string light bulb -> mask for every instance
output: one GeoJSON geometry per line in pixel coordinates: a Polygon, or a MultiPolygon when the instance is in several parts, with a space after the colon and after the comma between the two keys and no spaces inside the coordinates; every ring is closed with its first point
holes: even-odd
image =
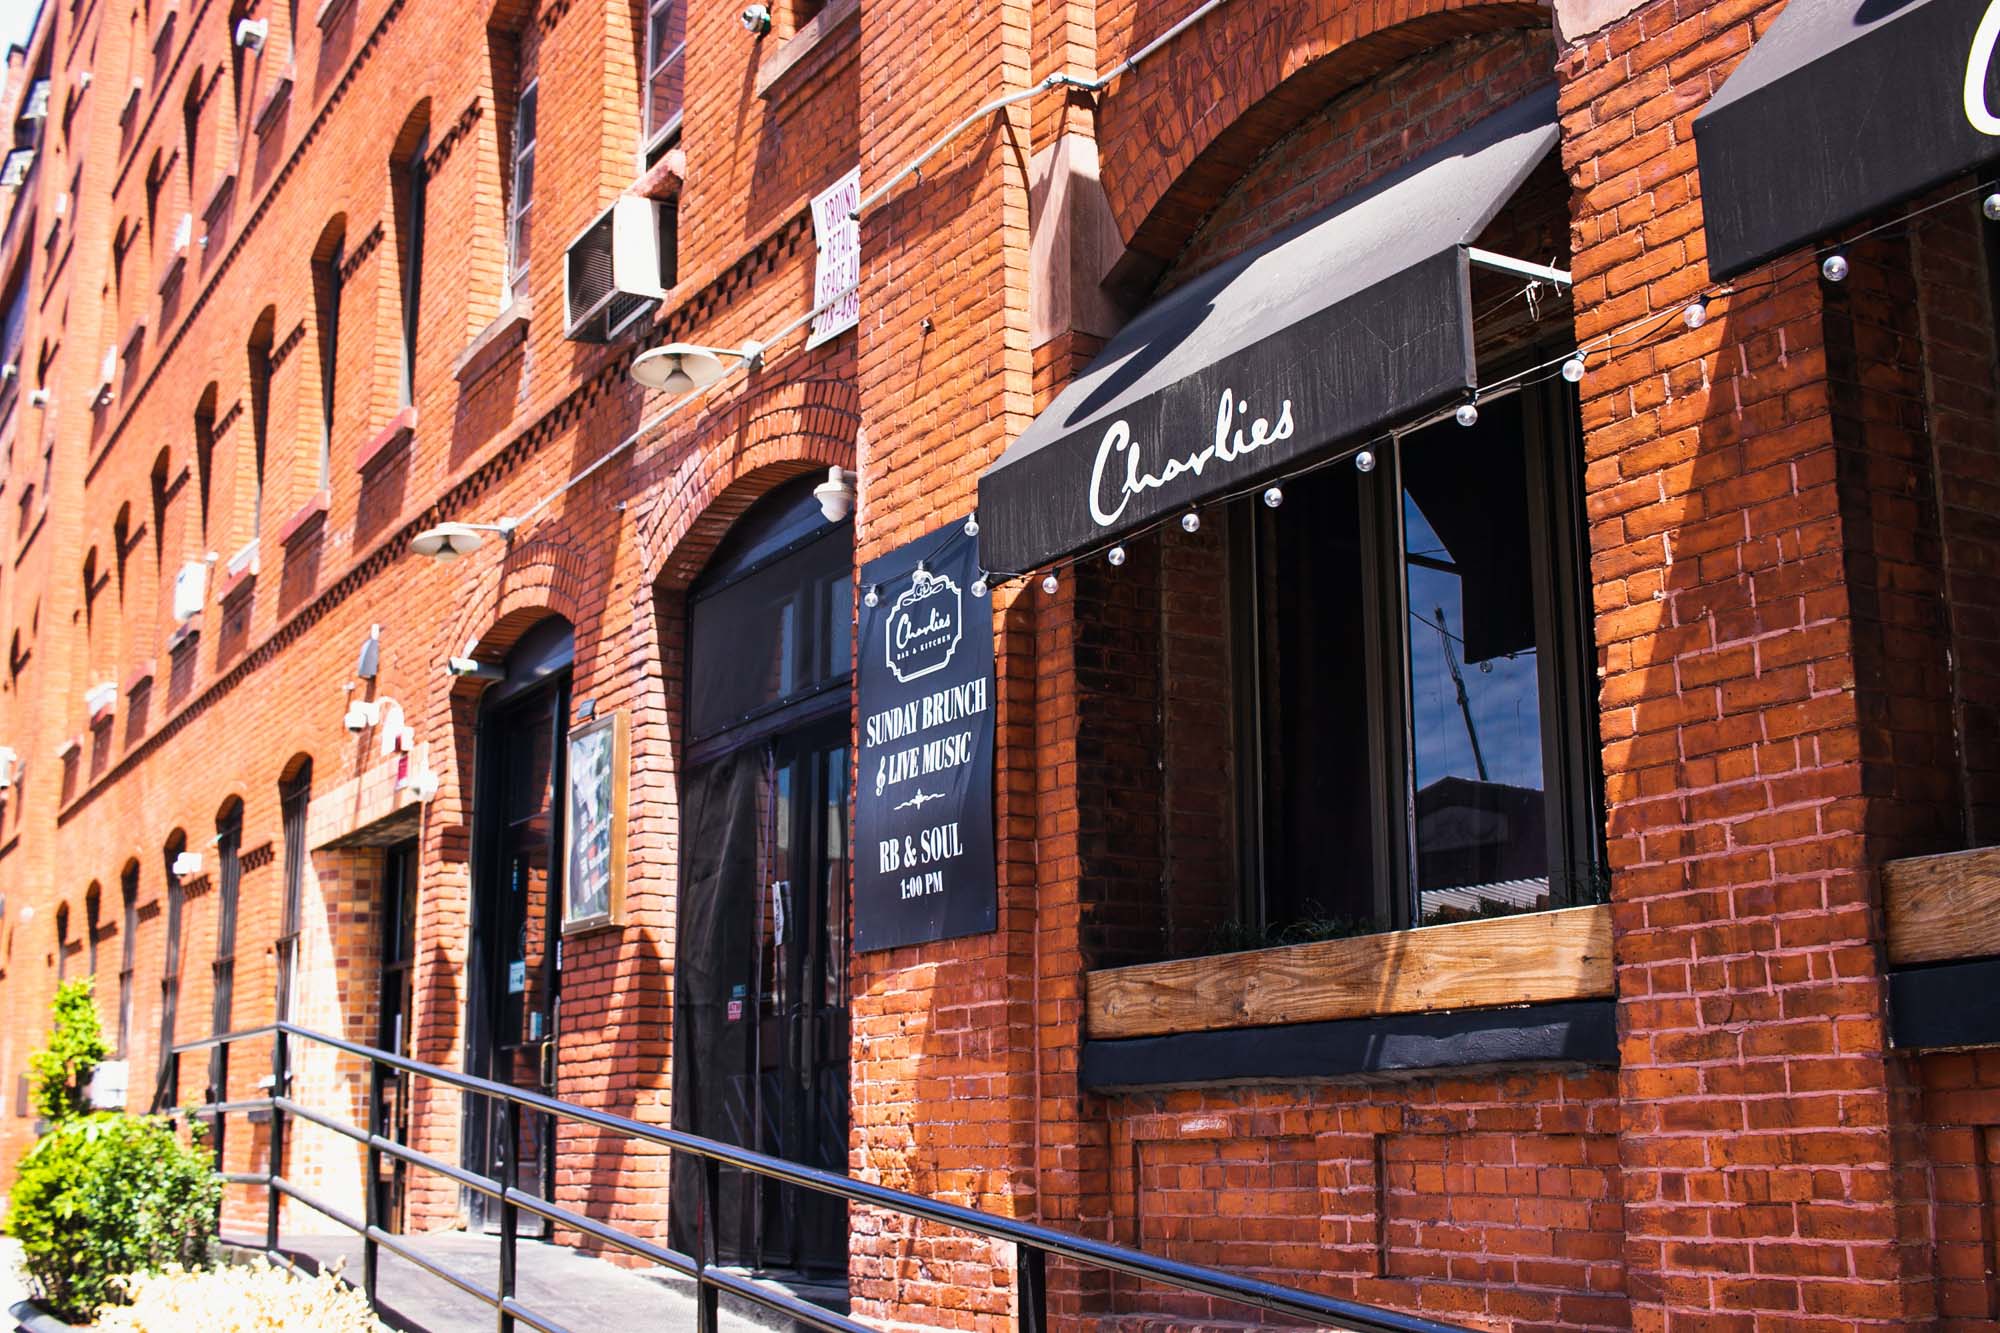
{"type": "Polygon", "coordinates": [[[1362,473],[1370,473],[1376,468],[1377,460],[1372,450],[1364,449],[1355,454],[1354,463],[1357,470],[1362,473]]]}
{"type": "Polygon", "coordinates": [[[1125,548],[1121,545],[1114,545],[1107,553],[1106,557],[1109,564],[1114,567],[1120,567],[1126,562],[1127,556],[1125,548]]]}
{"type": "Polygon", "coordinates": [[[1475,400],[1469,400],[1459,405],[1454,414],[1454,418],[1459,426],[1468,428],[1476,424],[1479,419],[1479,410],[1475,400]]]}
{"type": "Polygon", "coordinates": [[[1262,498],[1263,502],[1268,508],[1276,509],[1281,506],[1284,500],[1284,492],[1280,486],[1274,485],[1267,488],[1263,493],[1262,498]]]}
{"type": "Polygon", "coordinates": [[[1986,195],[1982,202],[1982,214],[1988,221],[2000,221],[2000,191],[1986,195]]]}
{"type": "Polygon", "coordinates": [[[1821,265],[1821,271],[1824,278],[1830,283],[1840,283],[1848,277],[1851,265],[1843,253],[1835,252],[1824,259],[1821,265]]]}
{"type": "Polygon", "coordinates": [[[1697,330],[1703,327],[1707,320],[1707,298],[1703,297],[1685,308],[1682,314],[1683,322],[1689,330],[1697,330]]]}
{"type": "Polygon", "coordinates": [[[980,528],[975,512],[968,517],[963,526],[964,534],[968,537],[978,537],[980,528]]]}
{"type": "Polygon", "coordinates": [[[970,591],[975,598],[983,598],[987,596],[989,589],[988,581],[986,575],[982,572],[971,582],[970,591]]]}
{"type": "Polygon", "coordinates": [[[1573,384],[1579,383],[1584,378],[1586,367],[1584,354],[1580,351],[1563,362],[1560,370],[1561,376],[1566,382],[1573,384]]]}
{"type": "Polygon", "coordinates": [[[865,592],[863,600],[865,606],[871,609],[878,607],[880,602],[879,586],[871,584],[865,592]]]}
{"type": "Polygon", "coordinates": [[[1057,574],[1052,571],[1046,575],[1042,581],[1041,586],[1045,594],[1055,595],[1059,588],[1059,582],[1057,574]]]}
{"type": "Polygon", "coordinates": [[[1197,533],[1201,526],[1201,520],[1198,511],[1190,510],[1180,520],[1184,532],[1191,534],[1197,533]]]}

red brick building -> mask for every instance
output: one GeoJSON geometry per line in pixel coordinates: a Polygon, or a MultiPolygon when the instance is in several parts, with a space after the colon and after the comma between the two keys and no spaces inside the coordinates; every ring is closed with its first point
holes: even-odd
{"type": "MultiPolygon", "coordinates": [[[[2000,858],[2000,514],[1993,10],[1978,0],[1197,0],[779,1],[762,24],[709,1],[50,0],[7,80],[9,210],[0,252],[0,606],[9,654],[0,687],[0,1069],[21,1075],[57,979],[91,973],[137,1109],[254,1095],[256,1060],[173,1060],[168,1046],[277,1017],[554,1095],[1184,1259],[1465,1324],[1506,1328],[2000,1326],[2000,858]],[[974,516],[981,568],[965,627],[991,636],[992,915],[945,939],[859,949],[879,860],[854,814],[884,790],[866,758],[875,574],[974,516]],[[838,307],[858,211],[857,315],[838,307]],[[611,801],[571,805],[587,767],[611,801]]],[[[1011,1252],[743,1186],[725,1206],[728,1259],[843,1281],[855,1313],[893,1325],[1011,1326],[1011,1252]]],[[[675,1180],[664,1155],[524,1121],[513,1147],[532,1187],[589,1216],[669,1237],[675,1180]]],[[[1074,1326],[1214,1324],[1243,1314],[1059,1269],[1055,1305],[1074,1326]]],[[[483,1172],[502,1150],[484,1107],[419,1083],[389,1113],[412,1146],[483,1172]]],[[[410,1231],[487,1224],[476,1198],[416,1175],[375,1184],[383,1214],[410,1231]]],[[[301,1132],[286,1171],[357,1213],[371,1184],[340,1139],[301,1132]]],[[[365,1117],[360,1067],[305,1054],[295,1097],[365,1117]]],[[[230,1122],[223,1157],[254,1170],[268,1129],[230,1122]]],[[[34,1134],[21,1096],[0,1128],[9,1161],[34,1134]]]]}

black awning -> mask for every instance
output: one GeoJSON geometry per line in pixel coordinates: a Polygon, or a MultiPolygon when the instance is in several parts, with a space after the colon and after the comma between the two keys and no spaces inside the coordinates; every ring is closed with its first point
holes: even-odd
{"type": "Polygon", "coordinates": [[[980,478],[981,562],[995,572],[1020,573],[1127,533],[1179,508],[1238,489],[1319,449],[1450,402],[1476,383],[1467,248],[1558,141],[1555,98],[1553,89],[1516,102],[1404,168],[1165,296],[1131,321],[980,478]]]}
{"type": "Polygon", "coordinates": [[[1991,34],[1979,31],[1989,0],[1792,0],[1694,121],[1710,272],[1725,279],[2000,157],[2000,81],[1994,78],[1991,34]]]}

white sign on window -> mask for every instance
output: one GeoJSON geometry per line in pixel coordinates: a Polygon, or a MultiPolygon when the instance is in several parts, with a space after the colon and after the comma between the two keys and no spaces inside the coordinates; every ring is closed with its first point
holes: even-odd
{"type": "Polygon", "coordinates": [[[818,255],[814,291],[814,308],[826,307],[814,320],[807,348],[815,346],[858,324],[858,286],[860,274],[859,222],[855,217],[860,201],[858,165],[811,202],[818,255]]]}

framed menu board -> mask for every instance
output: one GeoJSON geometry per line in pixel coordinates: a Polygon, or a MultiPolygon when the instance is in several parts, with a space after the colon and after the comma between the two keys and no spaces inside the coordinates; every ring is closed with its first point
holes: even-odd
{"type": "Polygon", "coordinates": [[[566,934],[622,924],[624,915],[629,743],[627,713],[620,708],[569,730],[567,746],[566,866],[561,930],[566,934]]]}

